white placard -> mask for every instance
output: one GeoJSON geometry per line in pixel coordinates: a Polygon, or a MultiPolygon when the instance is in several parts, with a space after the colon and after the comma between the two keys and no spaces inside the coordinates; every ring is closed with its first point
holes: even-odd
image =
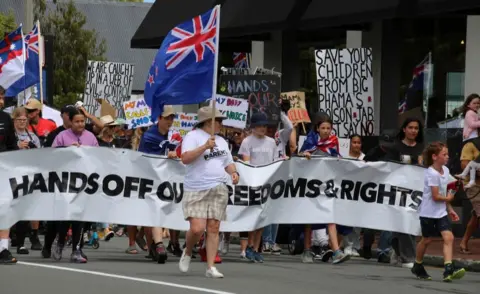
{"type": "MultiPolygon", "coordinates": [[[[235,98],[217,94],[216,99],[216,107],[223,115],[228,118],[223,121],[223,125],[225,126],[242,129],[246,127],[248,107],[248,101],[245,99],[235,98]]],[[[210,105],[212,105],[212,100],[210,100],[210,105]]]]}
{"type": "Polygon", "coordinates": [[[100,116],[100,105],[97,101],[97,99],[104,99],[118,111],[120,117],[123,117],[123,113],[121,112],[124,102],[129,101],[132,90],[132,86],[134,74],[134,65],[126,63],[107,62],[99,61],[94,61],[88,60],[86,83],[84,94],[84,108],[90,113],[98,117],[100,116]]]}
{"type": "MultiPolygon", "coordinates": [[[[0,229],[7,229],[20,220],[73,220],[145,226],[154,226],[187,231],[189,225],[184,219],[182,208],[185,166],[180,162],[129,150],[98,147],[71,147],[57,149],[47,148],[0,153],[0,185],[5,188],[0,190],[0,229]]],[[[415,166],[383,162],[366,163],[361,161],[333,158],[314,158],[310,160],[295,157],[290,160],[277,162],[263,167],[253,167],[240,163],[235,163],[240,175],[240,183],[234,187],[229,185],[229,205],[227,209],[227,222],[222,223],[222,231],[250,231],[272,223],[283,224],[325,224],[330,223],[419,235],[420,227],[417,209],[422,199],[424,168],[415,166]]]]}
{"type": "Polygon", "coordinates": [[[355,134],[363,136],[370,136],[374,134],[375,125],[374,110],[372,63],[372,48],[350,48],[346,49],[335,49],[315,50],[317,77],[317,92],[319,96],[319,110],[328,113],[333,121],[333,129],[339,138],[347,138],[355,134]]]}

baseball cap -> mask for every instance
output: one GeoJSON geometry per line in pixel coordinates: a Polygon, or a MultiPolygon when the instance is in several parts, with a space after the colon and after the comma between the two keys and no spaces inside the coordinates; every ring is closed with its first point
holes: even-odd
{"type": "Polygon", "coordinates": [[[382,146],[387,148],[392,147],[395,145],[396,138],[398,131],[399,130],[393,129],[386,129],[388,130],[384,130],[379,137],[379,144],[382,146]]]}
{"type": "Polygon", "coordinates": [[[163,117],[167,117],[175,114],[175,110],[174,110],[173,106],[169,105],[164,105],[164,107],[163,111],[161,115],[163,117]]]}
{"type": "Polygon", "coordinates": [[[65,113],[69,113],[71,111],[76,109],[77,108],[73,105],[66,105],[62,107],[60,111],[61,114],[65,113]]]}

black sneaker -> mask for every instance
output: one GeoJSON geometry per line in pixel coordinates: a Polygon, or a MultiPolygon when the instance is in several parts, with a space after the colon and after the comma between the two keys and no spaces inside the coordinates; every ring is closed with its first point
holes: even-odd
{"type": "Polygon", "coordinates": [[[388,264],[390,263],[390,259],[389,255],[384,253],[380,253],[378,256],[377,261],[379,263],[384,263],[388,264]]]}
{"type": "Polygon", "coordinates": [[[443,280],[445,282],[450,282],[454,279],[462,279],[466,272],[464,268],[455,268],[453,264],[449,264],[445,266],[445,270],[443,276],[444,277],[443,280]]]}
{"type": "Polygon", "coordinates": [[[43,247],[40,241],[37,233],[32,233],[29,238],[31,243],[31,250],[37,251],[41,251],[43,248],[43,247]]]}
{"type": "Polygon", "coordinates": [[[173,252],[172,252],[174,256],[179,257],[181,257],[183,252],[184,251],[180,248],[180,244],[178,243],[177,243],[173,245],[173,252]]]}
{"type": "Polygon", "coordinates": [[[429,280],[433,279],[431,277],[426,271],[423,265],[415,262],[413,267],[411,270],[411,271],[418,279],[425,280],[429,280]]]}
{"type": "Polygon", "coordinates": [[[49,250],[45,248],[43,248],[41,253],[42,257],[47,259],[50,258],[51,258],[52,254],[51,250],[49,250]]]}
{"type": "Polygon", "coordinates": [[[368,260],[372,258],[372,253],[371,246],[364,246],[363,248],[359,250],[359,253],[361,257],[368,260]]]}
{"type": "Polygon", "coordinates": [[[29,250],[25,247],[23,246],[19,246],[21,247],[17,247],[17,254],[22,255],[27,255],[29,254],[29,250]]]}
{"type": "Polygon", "coordinates": [[[6,249],[5,249],[1,252],[0,253],[0,264],[15,264],[17,263],[17,259],[14,257],[12,255],[10,251],[6,249]]]}

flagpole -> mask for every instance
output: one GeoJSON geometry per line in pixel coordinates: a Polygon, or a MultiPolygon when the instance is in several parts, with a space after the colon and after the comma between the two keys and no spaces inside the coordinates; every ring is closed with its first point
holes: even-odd
{"type": "MultiPolygon", "coordinates": [[[[26,93],[25,84],[26,86],[25,75],[25,66],[26,58],[25,60],[26,55],[25,40],[23,32],[23,23],[19,25],[22,27],[21,31],[22,33],[21,37],[22,39],[22,49],[23,55],[22,53],[23,63],[23,71],[24,77],[23,75],[24,88],[23,92],[24,94],[24,98],[22,99],[25,99],[26,93]]],[[[18,98],[18,93],[17,96],[17,107],[18,107],[22,106],[23,102],[18,98]]]]}
{"type": "Polygon", "coordinates": [[[218,62],[219,49],[220,35],[220,5],[216,5],[215,8],[217,10],[216,29],[216,39],[215,46],[214,67],[213,73],[212,94],[212,122],[211,135],[214,136],[215,134],[215,123],[216,101],[217,80],[218,62]]]}
{"type": "Polygon", "coordinates": [[[43,99],[44,101],[43,92],[43,68],[42,70],[43,64],[43,58],[44,50],[43,41],[41,33],[40,24],[39,20],[38,19],[36,23],[38,32],[38,38],[39,58],[39,78],[40,84],[39,88],[40,94],[40,101],[43,106],[43,99]]]}
{"type": "Polygon", "coordinates": [[[428,119],[429,103],[431,92],[430,94],[431,88],[431,82],[430,82],[432,78],[432,55],[431,50],[428,54],[428,65],[427,76],[423,78],[427,80],[426,84],[427,83],[426,87],[424,87],[426,91],[426,97],[424,97],[428,100],[426,102],[425,119],[425,124],[424,128],[427,128],[428,123],[428,119]]]}

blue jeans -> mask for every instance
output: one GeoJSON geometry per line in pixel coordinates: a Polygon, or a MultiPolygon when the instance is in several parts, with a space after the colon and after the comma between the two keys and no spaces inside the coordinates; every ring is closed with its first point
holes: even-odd
{"type": "Polygon", "coordinates": [[[278,230],[278,224],[273,224],[266,226],[263,231],[262,237],[264,245],[265,244],[275,245],[276,241],[278,230]]]}
{"type": "MultiPolygon", "coordinates": [[[[391,246],[392,238],[392,232],[384,231],[382,231],[379,239],[377,248],[380,251],[379,254],[388,254],[390,250],[391,246]]],[[[371,247],[374,241],[375,237],[375,230],[368,229],[364,229],[364,247],[371,247]]]]}

